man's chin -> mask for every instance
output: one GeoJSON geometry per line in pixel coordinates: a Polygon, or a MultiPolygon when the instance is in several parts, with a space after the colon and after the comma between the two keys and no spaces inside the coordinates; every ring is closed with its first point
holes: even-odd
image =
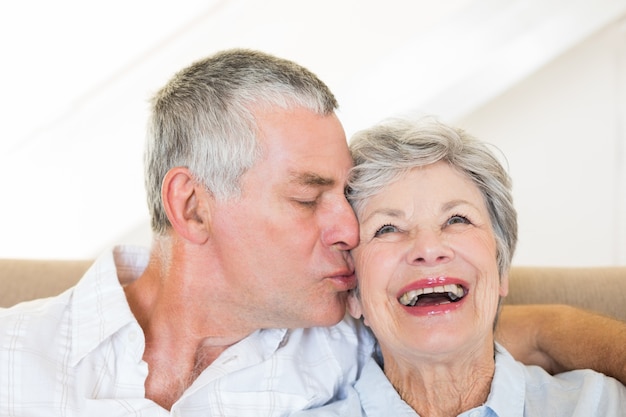
{"type": "Polygon", "coordinates": [[[320,307],[320,310],[313,312],[308,320],[302,320],[300,324],[289,327],[291,328],[302,328],[325,327],[330,327],[335,325],[344,319],[346,311],[346,302],[344,296],[337,304],[324,307],[320,307]],[[319,314],[321,310],[324,314],[319,314]]]}

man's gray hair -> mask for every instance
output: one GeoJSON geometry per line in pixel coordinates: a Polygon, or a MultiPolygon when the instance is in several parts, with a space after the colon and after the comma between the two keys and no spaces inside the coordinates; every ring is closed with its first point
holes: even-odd
{"type": "Polygon", "coordinates": [[[242,49],[233,49],[221,52],[194,63],[176,74],[153,98],[145,154],[145,182],[152,229],[156,234],[163,235],[170,226],[161,201],[161,187],[163,179],[170,169],[180,166],[187,167],[199,182],[219,200],[238,195],[240,178],[258,159],[261,154],[256,137],[257,131],[254,110],[277,106],[283,109],[302,107],[321,115],[332,114],[337,107],[337,101],[330,90],[316,75],[296,63],[261,52],[242,49]]]}

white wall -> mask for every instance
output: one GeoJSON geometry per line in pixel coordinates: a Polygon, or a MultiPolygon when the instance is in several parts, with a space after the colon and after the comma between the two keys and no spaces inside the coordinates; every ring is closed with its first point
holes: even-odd
{"type": "Polygon", "coordinates": [[[514,182],[514,194],[519,214],[520,240],[514,263],[520,265],[567,265],[571,266],[626,265],[626,20],[609,27],[563,55],[501,96],[461,120],[460,124],[477,136],[496,144],[507,157],[514,182]]]}
{"type": "Polygon", "coordinates": [[[373,2],[320,0],[297,2],[274,0],[262,5],[247,0],[150,2],[150,19],[146,19],[144,7],[130,8],[120,0],[107,3],[107,14],[75,0],[66,0],[44,9],[45,20],[31,19],[29,7],[0,6],[0,28],[3,58],[15,64],[0,67],[2,134],[0,138],[0,257],[90,258],[117,242],[148,244],[150,236],[143,187],[141,160],[148,97],[176,70],[210,52],[232,46],[253,47],[293,59],[312,69],[333,88],[342,105],[339,113],[349,134],[406,107],[457,118],[476,135],[499,144],[510,159],[521,223],[521,239],[516,260],[518,264],[583,265],[626,264],[625,173],[626,32],[616,23],[589,38],[595,31],[626,15],[624,0],[519,0],[508,2],[469,0],[441,2],[390,0],[383,5],[373,2]],[[115,28],[116,36],[103,36],[102,26],[115,28]],[[554,61],[549,60],[565,50],[569,52],[554,61]]]}
{"type": "MultiPolygon", "coordinates": [[[[588,266],[626,265],[626,20],[612,25],[566,53],[501,96],[456,122],[475,135],[496,145],[506,157],[514,183],[515,202],[519,216],[520,232],[518,248],[514,260],[515,265],[588,266]]],[[[147,224],[124,237],[130,241],[141,241],[147,234],[147,224]]]]}

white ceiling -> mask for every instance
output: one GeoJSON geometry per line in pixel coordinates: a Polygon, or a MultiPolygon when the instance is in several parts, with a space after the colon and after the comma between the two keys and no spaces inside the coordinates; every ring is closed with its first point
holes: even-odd
{"type": "Polygon", "coordinates": [[[104,2],[26,0],[0,3],[0,36],[2,59],[0,70],[0,110],[3,134],[0,138],[0,184],[5,204],[0,209],[0,224],[3,235],[0,256],[81,257],[94,255],[105,244],[144,226],[146,214],[142,187],[141,160],[147,100],[175,71],[201,57],[227,47],[257,48],[297,61],[317,73],[335,92],[341,104],[340,116],[349,134],[388,115],[418,111],[438,114],[447,119],[456,119],[491,100],[598,30],[626,15],[626,0],[411,0],[297,0],[213,0],[141,1],[111,0],[104,2]]]}

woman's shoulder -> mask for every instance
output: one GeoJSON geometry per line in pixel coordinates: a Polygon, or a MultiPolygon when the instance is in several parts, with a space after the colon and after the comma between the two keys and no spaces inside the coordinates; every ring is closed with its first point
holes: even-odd
{"type": "Polygon", "coordinates": [[[534,409],[538,412],[548,413],[543,415],[581,415],[623,416],[626,406],[626,387],[617,380],[590,369],[575,370],[553,375],[536,366],[525,366],[526,384],[526,410],[534,409]]]}

